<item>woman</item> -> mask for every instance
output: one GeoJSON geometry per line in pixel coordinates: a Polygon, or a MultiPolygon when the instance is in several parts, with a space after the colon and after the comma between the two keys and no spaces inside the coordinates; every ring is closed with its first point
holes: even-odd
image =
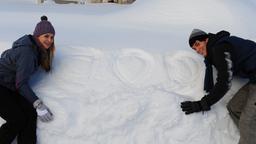
{"type": "Polygon", "coordinates": [[[7,50],[2,53],[0,60],[0,117],[4,119],[7,122],[0,127],[0,144],[11,144],[17,135],[17,140],[18,144],[36,144],[36,133],[37,115],[42,122],[48,122],[52,120],[53,116],[51,112],[48,108],[36,95],[32,90],[28,83],[30,77],[38,68],[40,66],[47,72],[51,71],[53,55],[55,49],[54,42],[55,30],[51,23],[48,21],[46,16],[42,16],[40,22],[36,26],[33,35],[26,35],[20,38],[14,42],[12,48],[7,50]]]}

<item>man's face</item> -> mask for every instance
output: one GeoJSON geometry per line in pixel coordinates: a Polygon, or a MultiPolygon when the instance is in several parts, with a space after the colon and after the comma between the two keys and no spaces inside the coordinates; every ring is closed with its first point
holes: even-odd
{"type": "Polygon", "coordinates": [[[201,41],[195,40],[197,41],[193,44],[192,49],[193,49],[199,54],[205,57],[207,56],[207,51],[206,47],[208,40],[207,38],[205,41],[201,41]]]}

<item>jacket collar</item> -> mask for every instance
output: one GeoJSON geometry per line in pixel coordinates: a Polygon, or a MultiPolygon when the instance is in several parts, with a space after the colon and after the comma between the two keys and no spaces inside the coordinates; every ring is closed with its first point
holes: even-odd
{"type": "Polygon", "coordinates": [[[226,31],[221,31],[215,34],[209,33],[208,42],[206,46],[207,52],[207,56],[205,58],[207,61],[211,63],[212,56],[212,52],[214,47],[219,41],[220,40],[222,39],[230,36],[230,33],[226,31]]]}

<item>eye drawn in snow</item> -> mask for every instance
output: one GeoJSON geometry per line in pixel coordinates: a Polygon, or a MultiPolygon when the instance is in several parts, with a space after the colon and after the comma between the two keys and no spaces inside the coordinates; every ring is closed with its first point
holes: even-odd
{"type": "Polygon", "coordinates": [[[203,78],[204,69],[203,68],[204,66],[202,60],[199,56],[193,53],[185,51],[179,51],[174,54],[165,56],[164,62],[166,66],[168,79],[169,79],[167,89],[171,90],[173,92],[180,94],[187,94],[191,93],[191,92],[199,89],[200,85],[198,85],[198,81],[201,81],[203,78]]]}
{"type": "Polygon", "coordinates": [[[82,47],[72,47],[68,49],[69,51],[71,50],[76,52],[68,53],[70,52],[65,52],[66,55],[62,57],[64,57],[65,58],[61,60],[61,66],[63,66],[67,67],[66,70],[67,70],[66,73],[73,77],[72,79],[76,78],[81,80],[81,76],[83,76],[83,78],[90,78],[91,74],[92,74],[93,66],[94,66],[96,61],[102,56],[102,52],[99,49],[82,47]]]}
{"type": "Polygon", "coordinates": [[[58,89],[62,89],[66,91],[73,91],[72,88],[75,87],[82,90],[85,84],[86,85],[88,81],[88,79],[93,79],[94,70],[95,66],[97,66],[100,60],[103,56],[103,52],[99,49],[83,47],[66,47],[68,48],[63,48],[63,49],[56,57],[56,59],[54,65],[54,72],[52,78],[56,79],[56,87],[58,87],[58,89]],[[68,52],[72,50],[72,53],[68,52]]]}
{"type": "Polygon", "coordinates": [[[139,49],[126,49],[122,50],[114,63],[113,68],[115,73],[120,80],[126,84],[130,85],[128,86],[139,87],[146,83],[146,80],[151,76],[153,68],[155,63],[154,59],[151,55],[144,51],[139,49]]]}

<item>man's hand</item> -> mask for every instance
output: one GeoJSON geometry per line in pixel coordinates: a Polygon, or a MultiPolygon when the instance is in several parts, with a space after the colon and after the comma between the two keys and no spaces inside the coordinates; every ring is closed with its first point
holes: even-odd
{"type": "Polygon", "coordinates": [[[195,112],[206,111],[210,110],[210,106],[208,106],[208,105],[204,99],[200,100],[202,101],[186,101],[181,103],[181,107],[183,112],[185,112],[185,114],[190,114],[195,112]]]}
{"type": "Polygon", "coordinates": [[[53,115],[47,106],[43,104],[44,103],[40,100],[36,100],[33,105],[34,105],[34,107],[36,110],[37,114],[39,118],[42,122],[48,122],[52,120],[53,120],[53,115]]]}
{"type": "Polygon", "coordinates": [[[200,104],[200,101],[194,101],[196,102],[188,101],[184,101],[186,102],[182,102],[181,105],[182,111],[186,113],[184,114],[190,114],[195,112],[199,112],[202,111],[202,108],[200,104]]]}

